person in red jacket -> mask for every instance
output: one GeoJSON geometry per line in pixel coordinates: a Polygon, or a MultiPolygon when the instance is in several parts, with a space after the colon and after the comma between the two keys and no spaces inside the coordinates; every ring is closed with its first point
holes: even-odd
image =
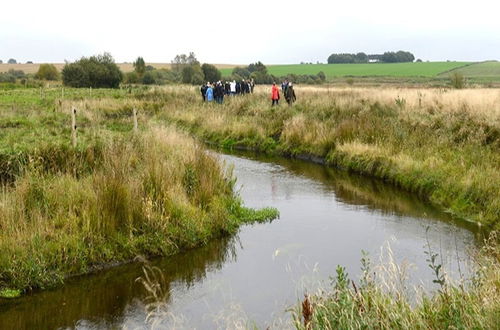
{"type": "Polygon", "coordinates": [[[271,92],[272,106],[276,105],[274,104],[278,105],[279,99],[280,97],[279,90],[275,83],[273,83],[271,92]]]}

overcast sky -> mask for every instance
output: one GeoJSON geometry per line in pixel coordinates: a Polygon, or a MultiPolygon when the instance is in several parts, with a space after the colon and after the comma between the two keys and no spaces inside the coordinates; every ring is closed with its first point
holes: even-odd
{"type": "Polygon", "coordinates": [[[131,62],[138,56],[143,56],[147,62],[170,62],[176,54],[194,52],[201,62],[216,63],[245,64],[259,60],[269,64],[325,61],[331,53],[350,52],[380,53],[390,50],[406,50],[425,61],[454,60],[478,61],[492,59],[500,60],[500,1],[488,0],[462,1],[440,0],[375,0],[371,1],[267,0],[200,1],[108,0],[73,1],[69,0],[7,0],[0,3],[0,57],[5,63],[10,57],[22,62],[61,62],[104,52],[110,52],[117,62],[131,62]]]}

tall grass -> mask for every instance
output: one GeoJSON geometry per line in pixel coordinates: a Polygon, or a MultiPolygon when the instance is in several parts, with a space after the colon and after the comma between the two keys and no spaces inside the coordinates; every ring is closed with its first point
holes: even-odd
{"type": "Polygon", "coordinates": [[[3,188],[0,200],[0,286],[21,289],[43,288],[62,282],[67,275],[86,273],[107,263],[132,260],[138,254],[150,256],[170,255],[180,250],[203,244],[214,237],[235,231],[241,222],[254,220],[260,216],[266,219],[276,216],[275,212],[265,210],[261,213],[245,209],[233,191],[234,181],[230,173],[226,173],[219,161],[205,152],[190,138],[170,128],[154,127],[138,135],[98,136],[95,141],[84,146],[79,152],[63,146],[43,158],[28,161],[16,176],[16,180],[3,188]]]}
{"type": "Polygon", "coordinates": [[[318,156],[328,164],[351,171],[377,177],[416,193],[460,217],[498,229],[500,214],[500,170],[500,107],[498,90],[435,90],[339,88],[298,87],[299,102],[292,107],[271,108],[266,90],[260,88],[254,95],[230,99],[221,107],[201,104],[195,91],[179,89],[174,92],[169,89],[158,90],[141,99],[155,98],[155,105],[161,104],[155,118],[175,123],[205,140],[227,147],[244,147],[262,151],[302,157],[318,156]],[[160,101],[158,97],[162,93],[169,96],[160,101]]]}
{"type": "Polygon", "coordinates": [[[471,279],[464,279],[459,283],[452,283],[447,279],[441,266],[436,260],[437,254],[430,249],[428,262],[430,267],[437,272],[434,282],[439,284],[440,289],[431,296],[416,288],[410,288],[406,283],[408,268],[394,263],[389,248],[387,261],[374,267],[366,255],[361,260],[362,277],[356,282],[350,278],[343,267],[338,266],[336,275],[332,280],[331,286],[311,295],[306,295],[303,301],[292,310],[295,328],[301,329],[496,329],[500,321],[499,298],[500,290],[498,285],[500,278],[498,239],[493,234],[476,259],[477,271],[471,279]]]}

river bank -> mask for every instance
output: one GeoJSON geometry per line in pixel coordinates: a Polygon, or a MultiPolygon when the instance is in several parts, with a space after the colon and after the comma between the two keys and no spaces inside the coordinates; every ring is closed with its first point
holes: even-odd
{"type": "MultiPolygon", "coordinates": [[[[176,124],[203,139],[227,148],[242,147],[267,153],[306,158],[350,171],[376,177],[415,193],[459,217],[493,229],[498,229],[500,216],[500,169],[500,119],[496,92],[491,90],[477,90],[457,91],[443,90],[327,89],[306,87],[302,90],[297,88],[301,98],[293,107],[284,106],[272,107],[268,104],[266,90],[260,90],[254,95],[229,100],[224,106],[200,104],[195,95],[188,94],[188,90],[179,90],[169,96],[169,102],[162,102],[157,117],[176,124]]],[[[161,100],[162,90],[142,97],[161,100]]]]}
{"type": "Polygon", "coordinates": [[[143,131],[121,130],[115,127],[97,127],[103,123],[88,117],[80,117],[77,147],[70,146],[69,115],[49,110],[54,104],[44,99],[39,100],[26,89],[11,98],[2,96],[2,103],[13,102],[12,106],[1,105],[0,122],[3,128],[0,149],[0,180],[2,184],[0,199],[0,290],[3,297],[14,297],[24,292],[49,288],[63,283],[68,277],[87,273],[133,260],[137,256],[151,257],[171,255],[206,243],[213,238],[235,233],[242,223],[271,220],[277,216],[277,210],[265,209],[257,211],[245,208],[233,188],[235,179],[194,140],[177,130],[159,125],[144,127],[143,131]]]}

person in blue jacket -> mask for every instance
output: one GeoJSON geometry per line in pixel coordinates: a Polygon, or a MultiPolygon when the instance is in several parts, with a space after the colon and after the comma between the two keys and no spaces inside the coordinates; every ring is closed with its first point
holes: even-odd
{"type": "Polygon", "coordinates": [[[207,84],[206,95],[205,93],[206,97],[206,101],[210,102],[213,101],[214,98],[212,85],[209,83],[207,84]]]}

